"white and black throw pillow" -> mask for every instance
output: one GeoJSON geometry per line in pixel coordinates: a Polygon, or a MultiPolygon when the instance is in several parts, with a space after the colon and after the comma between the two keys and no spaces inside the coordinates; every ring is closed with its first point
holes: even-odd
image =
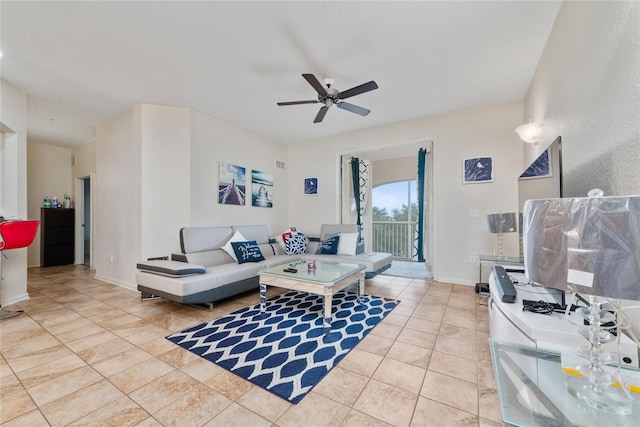
{"type": "Polygon", "coordinates": [[[304,234],[298,232],[297,234],[291,234],[286,236],[286,243],[285,250],[287,255],[298,254],[303,254],[307,253],[306,243],[306,239],[304,234]]]}

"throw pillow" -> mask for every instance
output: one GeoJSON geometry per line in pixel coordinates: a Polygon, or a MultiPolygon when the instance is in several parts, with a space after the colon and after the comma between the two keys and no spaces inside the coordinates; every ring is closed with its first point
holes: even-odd
{"type": "Polygon", "coordinates": [[[246,238],[238,231],[236,231],[232,237],[229,240],[221,249],[222,249],[233,258],[235,262],[239,262],[236,256],[232,246],[232,242],[241,242],[246,241],[246,238]]]}
{"type": "Polygon", "coordinates": [[[337,254],[338,247],[340,239],[340,235],[337,235],[326,239],[320,243],[320,254],[337,254]]]}
{"type": "Polygon", "coordinates": [[[337,250],[337,254],[352,255],[356,255],[356,252],[358,240],[358,233],[339,233],[340,238],[337,250]]]}
{"type": "Polygon", "coordinates": [[[238,264],[242,264],[246,262],[256,262],[265,260],[265,259],[260,249],[255,241],[246,241],[242,242],[231,242],[238,264]]]}
{"type": "Polygon", "coordinates": [[[286,237],[286,243],[285,250],[287,255],[298,254],[303,254],[307,253],[306,244],[306,238],[303,234],[298,232],[297,234],[291,234],[286,237]]]}

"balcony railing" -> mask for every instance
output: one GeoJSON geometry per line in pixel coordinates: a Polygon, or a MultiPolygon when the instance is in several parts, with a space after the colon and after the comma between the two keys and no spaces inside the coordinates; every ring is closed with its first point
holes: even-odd
{"type": "Polygon", "coordinates": [[[372,226],[372,247],[373,251],[391,253],[395,259],[402,260],[411,260],[414,250],[414,237],[416,234],[416,222],[404,221],[395,221],[389,222],[377,221],[373,221],[372,226]]]}

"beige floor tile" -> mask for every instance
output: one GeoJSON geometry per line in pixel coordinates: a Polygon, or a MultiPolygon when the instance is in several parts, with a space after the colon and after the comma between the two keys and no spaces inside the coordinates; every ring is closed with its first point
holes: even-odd
{"type": "Polygon", "coordinates": [[[23,415],[37,408],[36,406],[31,398],[25,390],[21,388],[10,395],[2,396],[2,409],[0,412],[0,425],[7,421],[23,415]]]}
{"type": "Polygon", "coordinates": [[[17,373],[41,365],[50,361],[57,360],[69,356],[73,354],[68,348],[59,343],[53,346],[37,350],[32,353],[25,354],[16,358],[11,358],[6,352],[7,361],[15,373],[17,373]]]}
{"type": "Polygon", "coordinates": [[[430,362],[428,367],[430,371],[432,371],[447,375],[473,383],[477,383],[478,375],[478,369],[476,363],[469,363],[468,359],[445,353],[434,351],[431,356],[430,362]]]}
{"type": "Polygon", "coordinates": [[[371,377],[384,357],[354,348],[339,364],[339,366],[344,369],[363,375],[367,377],[371,377]]]}
{"type": "Polygon", "coordinates": [[[197,384],[190,392],[183,395],[160,410],[152,415],[164,426],[202,426],[222,412],[226,408],[232,404],[232,400],[228,399],[221,394],[214,391],[202,384],[197,384]]]}
{"type": "Polygon", "coordinates": [[[357,348],[364,351],[379,355],[384,357],[387,353],[393,344],[395,340],[389,338],[385,338],[380,336],[369,334],[363,339],[358,343],[357,348]]]}
{"type": "Polygon", "coordinates": [[[80,353],[84,350],[91,349],[97,346],[102,345],[108,342],[112,341],[121,340],[121,338],[109,331],[105,329],[94,333],[65,343],[66,346],[76,353],[80,353]]]}
{"type": "Polygon", "coordinates": [[[488,388],[497,389],[497,386],[492,365],[482,364],[484,363],[478,363],[478,383],[479,387],[483,387],[488,388]]]}
{"type": "Polygon", "coordinates": [[[65,307],[61,309],[34,314],[31,317],[37,322],[44,327],[47,327],[61,324],[76,320],[82,319],[82,316],[70,309],[65,307]]]}
{"type": "Polygon", "coordinates": [[[103,380],[97,383],[66,396],[41,407],[42,412],[52,425],[57,426],[69,424],[116,400],[123,396],[121,392],[107,380],[103,380]]]}
{"type": "Polygon", "coordinates": [[[139,423],[136,427],[165,427],[156,420],[156,419],[152,417],[148,417],[143,421],[139,423]]]}
{"type": "Polygon", "coordinates": [[[67,343],[79,340],[80,339],[103,332],[105,332],[105,329],[98,325],[92,322],[85,319],[88,323],[80,327],[62,332],[51,332],[55,334],[57,339],[64,343],[67,343]]]}
{"type": "Polygon", "coordinates": [[[409,318],[409,316],[403,315],[396,313],[394,308],[394,311],[388,314],[383,321],[382,324],[386,324],[393,325],[400,327],[403,327],[407,322],[409,318]]]}
{"type": "Polygon", "coordinates": [[[387,357],[391,359],[407,363],[422,368],[427,368],[432,354],[432,350],[422,347],[406,343],[397,340],[387,354],[387,357]]]}
{"type": "Polygon", "coordinates": [[[342,427],[394,427],[376,418],[375,418],[358,411],[352,409],[347,416],[343,422],[342,427]]]}
{"type": "Polygon", "coordinates": [[[474,361],[477,359],[477,351],[475,343],[470,344],[465,342],[442,336],[438,336],[434,348],[434,350],[453,355],[455,355],[474,361]]]}
{"type": "Polygon", "coordinates": [[[12,374],[3,378],[0,382],[0,396],[5,397],[3,396],[8,396],[24,390],[23,386],[16,376],[12,374]]]}
{"type": "Polygon", "coordinates": [[[6,361],[4,357],[0,356],[0,379],[14,374],[9,365],[6,361]]]}
{"type": "Polygon", "coordinates": [[[109,377],[127,369],[145,362],[152,358],[152,356],[146,352],[138,348],[136,347],[123,351],[101,360],[91,366],[106,377],[109,377]]]}
{"type": "Polygon", "coordinates": [[[402,389],[371,379],[365,388],[353,408],[361,412],[383,421],[394,426],[408,426],[410,422],[418,396],[415,394],[402,389]]]}
{"type": "Polygon", "coordinates": [[[397,342],[401,342],[428,349],[433,349],[438,335],[430,333],[418,331],[412,329],[404,328],[397,338],[397,342]]]}
{"type": "Polygon", "coordinates": [[[422,319],[412,316],[408,321],[406,325],[405,324],[406,328],[437,335],[440,329],[441,323],[428,320],[422,319]]]}
{"type": "Polygon", "coordinates": [[[421,388],[426,371],[426,369],[422,368],[406,363],[389,358],[385,358],[380,364],[372,377],[374,379],[410,392],[417,395],[421,388]]]}
{"type": "Polygon", "coordinates": [[[476,384],[435,372],[431,371],[427,371],[420,395],[427,398],[464,411],[476,415],[478,414],[478,393],[476,384]]]}
{"type": "Polygon", "coordinates": [[[340,403],[350,406],[354,404],[369,380],[369,378],[364,376],[335,366],[313,389],[314,392],[340,403]]]}
{"type": "Polygon", "coordinates": [[[173,371],[173,367],[159,360],[154,358],[124,370],[110,377],[108,379],[122,391],[127,394],[173,371]]]}
{"type": "Polygon", "coordinates": [[[116,400],[89,414],[69,424],[68,427],[87,427],[91,426],[110,427],[129,427],[135,426],[149,417],[148,413],[126,396],[124,396],[116,400]]]}
{"type": "Polygon", "coordinates": [[[497,390],[492,388],[479,387],[479,415],[484,418],[496,422],[502,422],[501,403],[497,390]]]}
{"type": "Polygon", "coordinates": [[[176,368],[181,368],[186,365],[196,360],[201,359],[201,357],[185,349],[174,344],[173,349],[156,356],[160,359],[167,363],[176,368]]]}
{"type": "Polygon", "coordinates": [[[2,423],[2,427],[50,427],[50,425],[39,410],[33,410],[21,416],[14,418],[10,421],[2,423]]]}
{"type": "Polygon", "coordinates": [[[64,333],[75,329],[82,328],[87,328],[96,325],[89,320],[85,318],[81,317],[67,322],[62,323],[58,323],[45,327],[49,332],[57,336],[64,333]]]}
{"type": "Polygon", "coordinates": [[[147,342],[170,335],[172,332],[166,329],[157,326],[147,322],[143,322],[142,324],[135,322],[113,330],[113,332],[130,342],[136,345],[140,345],[147,342]]]}
{"type": "Polygon", "coordinates": [[[222,373],[205,382],[208,386],[214,389],[228,398],[234,401],[238,399],[252,388],[252,384],[248,381],[226,370],[222,373]]]}
{"type": "MultiPolygon", "coordinates": [[[[3,344],[1,352],[8,362],[14,359],[17,359],[24,356],[29,356],[33,354],[47,349],[51,347],[59,346],[60,342],[52,335],[43,329],[39,330],[43,332],[37,334],[37,338],[33,339],[28,338],[24,340],[17,337],[10,343],[3,344]]],[[[2,331],[2,335],[4,335],[4,331],[2,331]]]]}
{"type": "Polygon", "coordinates": [[[285,413],[277,420],[275,424],[280,427],[293,427],[309,425],[310,420],[312,420],[314,427],[332,427],[340,425],[346,417],[349,411],[348,407],[313,392],[310,392],[302,401],[295,405],[291,405],[285,413]]]}
{"type": "Polygon", "coordinates": [[[110,357],[134,348],[132,344],[120,338],[116,338],[116,339],[98,344],[92,347],[77,352],[77,355],[88,363],[92,364],[106,359],[110,357]]]}
{"type": "Polygon", "coordinates": [[[83,388],[103,380],[102,376],[89,366],[83,366],[45,382],[36,385],[32,387],[26,388],[38,406],[43,406],[49,403],[71,394],[83,388]]]}
{"type": "Polygon", "coordinates": [[[204,383],[220,374],[227,372],[225,369],[201,357],[197,357],[197,358],[181,367],[180,370],[186,373],[197,380],[204,383]]]}
{"type": "Polygon", "coordinates": [[[204,426],[207,427],[216,427],[220,426],[231,427],[243,427],[247,426],[258,427],[269,427],[273,424],[268,420],[235,403],[233,403],[225,409],[211,421],[204,426]]]}
{"type": "Polygon", "coordinates": [[[370,331],[369,335],[379,336],[384,338],[391,339],[396,339],[399,334],[402,330],[402,327],[390,324],[380,323],[375,328],[370,331]]]}
{"type": "Polygon", "coordinates": [[[484,418],[480,418],[479,421],[478,427],[503,427],[507,425],[502,422],[495,422],[484,418]]]}
{"type": "Polygon", "coordinates": [[[438,335],[462,341],[470,345],[476,343],[477,330],[471,329],[448,323],[444,321],[441,327],[438,335]]]}
{"type": "Polygon", "coordinates": [[[257,386],[254,386],[236,401],[243,406],[262,417],[274,423],[292,404],[281,398],[257,386]]]}
{"type": "Polygon", "coordinates": [[[476,427],[478,424],[478,416],[460,410],[435,401],[420,397],[411,423],[411,427],[427,427],[431,426],[446,427],[476,427]]]}
{"type": "Polygon", "coordinates": [[[195,389],[200,383],[182,372],[178,371],[174,371],[164,376],[153,381],[129,394],[132,399],[149,413],[152,414],[195,389]]]}

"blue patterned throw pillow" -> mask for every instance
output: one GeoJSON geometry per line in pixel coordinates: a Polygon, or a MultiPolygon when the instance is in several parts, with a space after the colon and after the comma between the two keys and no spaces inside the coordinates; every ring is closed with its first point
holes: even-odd
{"type": "Polygon", "coordinates": [[[256,241],[246,241],[242,242],[231,242],[234,252],[237,258],[238,264],[249,262],[256,262],[261,261],[265,259],[260,249],[256,243],[256,241]]]}
{"type": "Polygon", "coordinates": [[[320,243],[320,254],[337,254],[339,240],[340,236],[338,235],[326,239],[320,243]]]}
{"type": "Polygon", "coordinates": [[[307,253],[306,244],[306,240],[305,235],[301,233],[286,235],[286,241],[285,250],[287,255],[298,254],[303,254],[307,253]]]}

